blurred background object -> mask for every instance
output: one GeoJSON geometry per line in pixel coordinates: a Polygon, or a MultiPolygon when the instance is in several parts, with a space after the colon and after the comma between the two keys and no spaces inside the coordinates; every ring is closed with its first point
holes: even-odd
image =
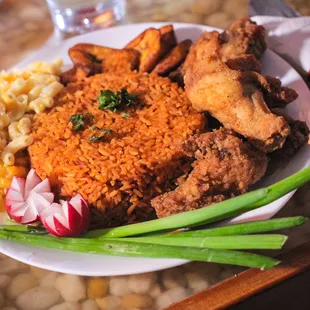
{"type": "Polygon", "coordinates": [[[101,28],[108,27],[120,22],[125,14],[125,0],[46,0],[51,14],[52,19],[56,28],[64,33],[73,34],[81,34],[90,31],[97,30],[101,28]]]}
{"type": "MultiPolygon", "coordinates": [[[[0,69],[7,69],[26,57],[27,55],[43,45],[53,33],[54,28],[50,13],[46,2],[42,0],[0,0],[0,69]]],[[[175,1],[167,0],[127,0],[126,16],[123,22],[133,23],[159,21],[157,22],[169,21],[205,24],[221,28],[226,28],[235,19],[248,15],[248,0],[179,0],[175,1]]],[[[289,4],[303,15],[310,15],[310,11],[309,0],[286,0],[289,4]]],[[[106,26],[110,23],[106,23],[107,15],[100,16],[100,11],[96,23],[102,26],[106,26]]],[[[103,0],[97,0],[96,3],[103,3],[108,2],[103,0]]],[[[89,1],[94,2],[93,0],[84,0],[85,4],[89,1]]],[[[47,0],[51,3],[57,0],[47,0]]]]}

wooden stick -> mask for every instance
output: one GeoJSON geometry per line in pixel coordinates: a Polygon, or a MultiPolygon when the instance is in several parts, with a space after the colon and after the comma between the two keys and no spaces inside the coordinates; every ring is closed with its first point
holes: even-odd
{"type": "Polygon", "coordinates": [[[310,242],[308,242],[280,256],[282,263],[278,266],[272,269],[263,271],[256,269],[250,269],[241,273],[234,277],[228,279],[206,290],[192,296],[167,308],[167,310],[201,310],[224,309],[277,284],[302,272],[310,268],[310,242]]]}

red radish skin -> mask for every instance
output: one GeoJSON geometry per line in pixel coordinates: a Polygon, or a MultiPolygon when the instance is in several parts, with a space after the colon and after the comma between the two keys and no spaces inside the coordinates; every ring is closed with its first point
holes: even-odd
{"type": "MultiPolygon", "coordinates": [[[[70,230],[63,225],[56,217],[53,217],[56,230],[58,236],[63,237],[73,237],[77,235],[77,233],[71,230],[70,230]]],[[[51,234],[53,234],[53,231],[50,231],[51,234]]]]}
{"type": "Polygon", "coordinates": [[[85,232],[90,223],[90,211],[86,201],[79,193],[68,201],[60,200],[60,203],[54,203],[54,195],[51,191],[49,180],[47,179],[42,180],[36,173],[34,169],[31,169],[26,179],[18,177],[13,177],[11,184],[6,196],[6,208],[10,217],[17,222],[23,224],[29,224],[40,220],[47,230],[53,235],[60,237],[71,237],[78,236],[85,232]]]}
{"type": "Polygon", "coordinates": [[[87,229],[90,223],[90,211],[88,205],[81,195],[78,194],[69,201],[65,201],[61,200],[59,204],[55,203],[51,204],[49,209],[42,213],[41,218],[43,224],[50,234],[60,237],[74,237],[79,236],[84,233],[87,229]]]}
{"type": "Polygon", "coordinates": [[[81,228],[81,229],[84,233],[87,230],[90,224],[90,212],[89,207],[85,199],[84,198],[80,201],[82,201],[82,218],[84,219],[81,228]]]}
{"type": "Polygon", "coordinates": [[[78,231],[80,230],[81,222],[82,215],[69,203],[71,202],[67,202],[66,207],[66,208],[68,212],[67,216],[68,218],[68,225],[72,231],[78,231]]]}

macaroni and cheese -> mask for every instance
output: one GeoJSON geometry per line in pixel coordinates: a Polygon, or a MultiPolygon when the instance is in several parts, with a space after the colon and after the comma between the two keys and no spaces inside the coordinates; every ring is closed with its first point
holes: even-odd
{"type": "Polygon", "coordinates": [[[54,103],[53,97],[64,87],[59,81],[59,76],[61,73],[62,61],[58,60],[50,64],[43,62],[34,62],[24,69],[17,69],[7,72],[4,71],[0,72],[0,149],[2,162],[4,166],[14,165],[15,161],[15,154],[28,146],[32,143],[31,128],[31,119],[33,113],[40,113],[47,108],[51,108],[54,103]]]}

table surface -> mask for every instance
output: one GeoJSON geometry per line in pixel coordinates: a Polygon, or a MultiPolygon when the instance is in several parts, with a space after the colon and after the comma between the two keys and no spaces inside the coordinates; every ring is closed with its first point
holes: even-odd
{"type": "MultiPolygon", "coordinates": [[[[200,291],[241,271],[241,268],[202,263],[191,263],[184,266],[148,274],[123,277],[82,277],[59,274],[28,266],[0,254],[0,309],[42,310],[47,309],[57,310],[66,309],[72,310],[113,309],[162,309],[190,295],[200,291]]],[[[12,66],[43,45],[51,35],[53,31],[53,25],[44,0],[4,0],[0,6],[0,69],[6,69],[12,66]]],[[[176,1],[160,0],[128,0],[127,17],[128,22],[170,21],[206,24],[217,27],[224,28],[228,27],[232,21],[247,14],[247,0],[214,1],[210,0],[180,0],[176,1]]],[[[310,212],[306,208],[310,201],[310,186],[304,186],[295,195],[284,209],[280,212],[279,216],[300,215],[310,216],[310,212]]],[[[310,239],[310,223],[298,229],[289,232],[289,241],[285,249],[292,248],[310,239]]],[[[309,0],[292,0],[287,1],[304,15],[310,15],[309,0]]],[[[249,309],[251,304],[245,304],[234,309],[249,309]]],[[[262,299],[254,301],[263,305],[262,299]]]]}

